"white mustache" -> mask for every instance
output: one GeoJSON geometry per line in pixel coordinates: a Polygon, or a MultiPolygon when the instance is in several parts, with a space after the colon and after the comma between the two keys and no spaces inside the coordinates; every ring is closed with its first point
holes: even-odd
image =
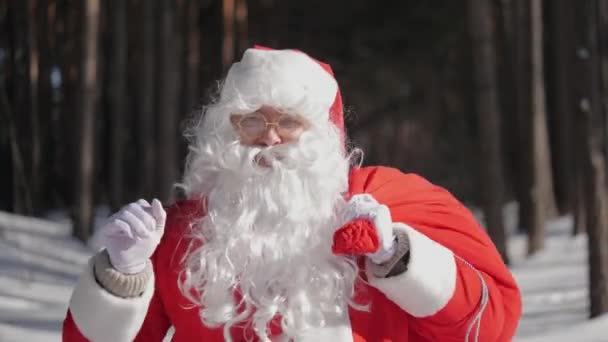
{"type": "Polygon", "coordinates": [[[259,164],[263,166],[275,166],[279,163],[289,169],[296,168],[298,160],[297,145],[291,145],[286,145],[274,146],[263,148],[255,148],[254,160],[259,164]]]}

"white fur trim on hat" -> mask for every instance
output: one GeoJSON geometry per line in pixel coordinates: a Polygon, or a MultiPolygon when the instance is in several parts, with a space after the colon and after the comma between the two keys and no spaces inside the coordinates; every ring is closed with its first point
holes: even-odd
{"type": "Polygon", "coordinates": [[[293,50],[267,50],[252,48],[246,50],[241,61],[234,64],[230,69],[223,85],[221,95],[221,102],[234,103],[236,107],[251,105],[266,105],[295,112],[312,120],[327,121],[330,109],[336,96],[338,88],[336,80],[313,59],[304,53],[293,50]]]}

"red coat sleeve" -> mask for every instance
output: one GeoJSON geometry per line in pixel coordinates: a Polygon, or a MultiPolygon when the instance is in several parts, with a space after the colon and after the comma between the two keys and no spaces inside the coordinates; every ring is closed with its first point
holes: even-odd
{"type": "MultiPolygon", "coordinates": [[[[162,341],[171,325],[169,317],[162,299],[167,296],[166,284],[174,280],[168,273],[170,269],[169,262],[174,255],[174,251],[181,232],[194,214],[200,211],[200,204],[194,203],[179,203],[167,209],[167,225],[165,229],[165,235],[151,259],[154,271],[154,292],[144,313],[145,317],[134,341],[149,342],[162,341]]],[[[72,342],[89,341],[84,335],[100,335],[104,332],[97,331],[83,334],[75,322],[81,320],[91,320],[87,326],[96,327],[95,320],[102,318],[96,316],[96,312],[93,308],[88,315],[88,309],[85,317],[80,317],[75,321],[70,310],[68,310],[63,326],[63,341],[72,342]]],[[[88,281],[89,291],[106,291],[94,282],[88,281]],[[91,282],[98,288],[92,288],[91,282]]],[[[113,303],[83,303],[94,308],[96,304],[111,306],[113,303]]],[[[102,297],[112,301],[112,295],[108,296],[106,292],[102,297]]],[[[92,274],[92,269],[87,269],[83,275],[87,273],[92,274]]],[[[84,282],[80,281],[77,287],[82,286],[84,282]]],[[[73,306],[73,296],[69,307],[73,306]]],[[[106,320],[113,317],[105,317],[106,320]]]]}
{"type": "Polygon", "coordinates": [[[157,291],[152,299],[142,327],[134,341],[137,342],[161,342],[166,335],[171,323],[164,309],[160,296],[157,291]]]}
{"type": "Polygon", "coordinates": [[[489,237],[468,209],[458,201],[446,190],[433,184],[418,176],[383,167],[355,169],[350,176],[350,194],[368,193],[374,196],[379,202],[388,206],[396,226],[409,231],[410,243],[410,269],[400,276],[376,280],[379,290],[413,317],[409,327],[417,334],[432,340],[462,340],[468,333],[472,340],[478,333],[479,341],[510,341],[514,334],[521,314],[521,299],[517,285],[489,237]],[[425,303],[432,308],[427,310],[425,303]]]}
{"type": "MultiPolygon", "coordinates": [[[[164,338],[170,326],[170,322],[163,309],[161,300],[156,293],[152,298],[152,299],[143,324],[137,336],[134,341],[148,342],[163,341],[164,338]]],[[[91,341],[82,334],[73,320],[71,312],[68,310],[66,317],[63,324],[62,339],[65,342],[86,342],[91,341]]]]}
{"type": "Polygon", "coordinates": [[[85,342],[89,340],[81,334],[73,319],[70,311],[68,310],[66,317],[63,322],[62,337],[63,342],[85,342]]]}
{"type": "MultiPolygon", "coordinates": [[[[153,266],[155,274],[155,288],[145,315],[143,323],[134,341],[162,341],[168,330],[171,324],[169,319],[164,309],[158,285],[159,279],[162,279],[162,265],[156,259],[157,252],[152,257],[153,266]]],[[[89,341],[80,330],[73,317],[69,308],[63,324],[62,336],[63,342],[74,342],[89,341]]],[[[93,308],[86,317],[80,317],[81,320],[93,320],[104,319],[95,315],[95,311],[93,308]]],[[[106,291],[98,285],[97,289],[89,289],[92,291],[106,291]]],[[[96,305],[108,305],[108,303],[89,303],[93,307],[96,305]]],[[[104,332],[89,332],[97,336],[104,332]]],[[[77,286],[82,286],[84,282],[80,282],[77,286]]],[[[105,319],[111,319],[111,317],[105,317],[105,319]]],[[[70,306],[75,304],[71,301],[70,306]]]]}

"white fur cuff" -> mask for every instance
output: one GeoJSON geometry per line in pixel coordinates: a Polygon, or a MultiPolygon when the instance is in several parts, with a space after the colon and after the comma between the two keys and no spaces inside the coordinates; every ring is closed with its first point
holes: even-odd
{"type": "Polygon", "coordinates": [[[135,338],[143,323],[154,291],[154,275],[149,281],[142,295],[138,297],[128,298],[121,298],[110,293],[99,285],[94,276],[94,268],[95,256],[90,259],[87,267],[82,274],[71,296],[69,308],[76,324],[81,333],[93,342],[102,341],[131,341],[135,338]]]}
{"type": "Polygon", "coordinates": [[[424,317],[432,315],[439,311],[449,302],[455,290],[456,282],[456,263],[452,252],[411,227],[401,223],[394,223],[394,230],[405,231],[409,239],[410,257],[407,271],[402,274],[386,278],[375,277],[370,270],[370,265],[366,265],[367,273],[370,284],[380,290],[391,300],[407,312],[416,317],[424,317]]]}

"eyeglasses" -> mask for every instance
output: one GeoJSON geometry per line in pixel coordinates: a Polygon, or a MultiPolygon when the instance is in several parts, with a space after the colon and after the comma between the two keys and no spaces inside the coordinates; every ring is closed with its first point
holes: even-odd
{"type": "Polygon", "coordinates": [[[267,130],[270,126],[274,126],[278,135],[284,138],[290,138],[307,128],[306,123],[294,116],[286,114],[281,114],[276,122],[268,122],[265,117],[265,116],[258,112],[255,112],[250,114],[244,115],[233,114],[231,120],[237,129],[249,138],[260,138],[267,130]]]}

